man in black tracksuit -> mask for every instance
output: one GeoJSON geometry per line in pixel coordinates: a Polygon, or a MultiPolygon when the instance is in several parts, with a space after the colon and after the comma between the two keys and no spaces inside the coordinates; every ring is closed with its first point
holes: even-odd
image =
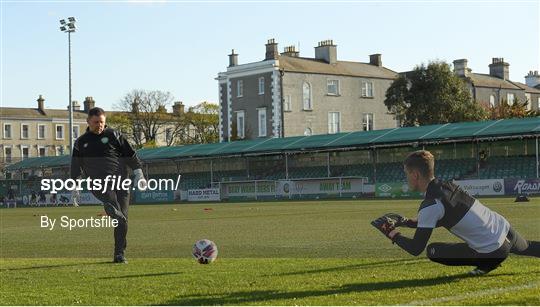
{"type": "Polygon", "coordinates": [[[508,257],[509,253],[531,256],[540,257],[540,242],[534,241],[526,241],[509,223],[503,216],[489,209],[478,200],[468,194],[452,182],[442,182],[434,178],[434,158],[430,152],[422,150],[411,153],[404,162],[404,168],[410,188],[415,191],[425,192],[425,198],[421,204],[416,219],[409,219],[393,213],[387,214],[373,221],[373,225],[400,247],[412,255],[417,256],[425,249],[434,228],[443,227],[465,242],[461,243],[433,243],[427,246],[427,255],[430,260],[442,264],[456,266],[476,266],[474,270],[470,271],[470,275],[483,275],[496,268],[508,257]],[[401,235],[397,230],[400,225],[417,229],[412,239],[401,235]]]}
{"type": "MultiPolygon", "coordinates": [[[[71,178],[76,179],[81,175],[85,178],[100,179],[103,185],[106,177],[116,176],[118,181],[121,175],[122,180],[128,178],[127,167],[130,167],[135,175],[135,184],[144,178],[141,168],[141,163],[134,150],[125,138],[117,131],[105,126],[105,112],[100,108],[96,107],[89,110],[87,119],[88,127],[85,133],[76,140],[74,145],[71,166],[71,178]]],[[[127,244],[126,239],[128,224],[129,190],[117,189],[113,188],[110,181],[104,194],[104,189],[91,191],[103,203],[106,214],[118,221],[118,226],[114,230],[115,249],[113,262],[118,263],[126,263],[124,252],[127,244]]]]}

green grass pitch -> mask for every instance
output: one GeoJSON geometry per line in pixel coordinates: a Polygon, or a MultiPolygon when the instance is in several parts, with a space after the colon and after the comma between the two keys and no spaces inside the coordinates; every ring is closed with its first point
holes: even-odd
{"type": "MultiPolygon", "coordinates": [[[[24,208],[0,210],[1,221],[0,234],[0,305],[288,305],[540,305],[540,259],[511,255],[502,267],[483,277],[466,277],[467,267],[447,267],[430,262],[424,256],[412,257],[390,242],[369,224],[372,219],[390,211],[415,216],[419,200],[348,200],[334,201],[322,200],[305,202],[266,202],[207,204],[135,205],[130,207],[127,257],[130,263],[126,265],[112,264],[112,229],[55,229],[51,231],[40,227],[40,216],[80,218],[95,217],[103,211],[101,207],[93,206],[74,208],[24,208]],[[204,238],[212,240],[218,245],[219,255],[215,264],[201,265],[191,258],[191,249],[194,241],[204,238]]],[[[515,203],[509,198],[488,198],[481,201],[507,218],[515,229],[529,240],[540,240],[540,199],[533,199],[528,203],[515,203]]],[[[431,241],[457,241],[445,229],[436,229],[431,241]]],[[[412,230],[406,229],[402,232],[412,236],[412,230]]]]}

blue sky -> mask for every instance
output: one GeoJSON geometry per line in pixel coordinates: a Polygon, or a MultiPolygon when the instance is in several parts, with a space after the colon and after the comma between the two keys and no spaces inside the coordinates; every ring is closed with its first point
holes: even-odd
{"type": "Polygon", "coordinates": [[[217,102],[217,73],[226,69],[229,52],[234,48],[239,55],[239,64],[263,60],[267,38],[276,38],[281,52],[286,45],[300,45],[300,56],[313,57],[318,40],[333,39],[338,46],[338,60],[367,62],[372,53],[382,53],[383,65],[396,71],[410,70],[417,64],[437,59],[451,62],[455,59],[466,58],[474,72],[487,73],[491,57],[503,57],[510,65],[510,79],[523,82],[528,70],[540,70],[540,1],[446,1],[442,2],[412,1],[394,1],[288,2],[205,2],[102,2],[38,1],[26,2],[1,0],[1,105],[5,107],[35,107],[38,95],[43,94],[47,108],[65,108],[68,103],[68,60],[67,35],[59,31],[59,19],[73,16],[77,18],[78,31],[72,36],[73,99],[82,102],[86,96],[93,96],[99,106],[110,109],[130,90],[139,89],[170,91],[174,97],[188,105],[194,105],[202,101],[217,102]]]}

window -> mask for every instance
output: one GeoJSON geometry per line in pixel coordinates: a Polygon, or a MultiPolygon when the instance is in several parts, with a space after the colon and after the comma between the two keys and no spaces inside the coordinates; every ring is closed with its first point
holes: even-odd
{"type": "Polygon", "coordinates": [[[46,151],[45,147],[42,146],[38,146],[38,156],[41,157],[47,156],[46,155],[46,151]]]}
{"type": "Polygon", "coordinates": [[[56,125],[56,138],[57,140],[62,139],[64,139],[64,126],[62,125],[56,125]]]}
{"type": "Polygon", "coordinates": [[[41,124],[38,124],[38,139],[44,139],[45,137],[45,125],[41,124]]]}
{"type": "Polygon", "coordinates": [[[243,97],[243,80],[238,80],[237,83],[237,97],[243,97]]]}
{"type": "Polygon", "coordinates": [[[56,156],[62,156],[64,154],[64,150],[63,146],[56,146],[55,150],[56,152],[56,156]]]}
{"type": "Polygon", "coordinates": [[[289,112],[287,111],[291,111],[292,107],[291,106],[291,97],[290,95],[286,95],[284,98],[284,105],[283,110],[289,112]]]}
{"type": "Polygon", "coordinates": [[[78,138],[79,136],[79,127],[78,125],[74,125],[73,128],[73,138],[74,140],[78,138]]]}
{"type": "Polygon", "coordinates": [[[328,115],[328,133],[330,134],[339,133],[340,131],[340,113],[338,112],[329,112],[328,115]]]}
{"type": "Polygon", "coordinates": [[[515,97],[513,93],[507,93],[507,101],[508,105],[512,106],[514,103],[515,97]]]}
{"type": "Polygon", "coordinates": [[[21,146],[21,157],[23,160],[29,158],[29,147],[27,146],[21,146]]]}
{"type": "Polygon", "coordinates": [[[364,97],[373,97],[373,83],[368,81],[362,81],[361,91],[362,90],[361,96],[364,97]]]}
{"type": "Polygon", "coordinates": [[[238,138],[244,138],[245,136],[245,116],[244,111],[237,111],[237,134],[238,138]]]}
{"type": "Polygon", "coordinates": [[[489,102],[490,107],[493,107],[491,108],[495,107],[495,97],[494,95],[490,95],[489,102]]]}
{"type": "Polygon", "coordinates": [[[304,135],[307,136],[311,136],[312,134],[312,129],[308,127],[307,127],[304,132],[304,135]]]}
{"type": "Polygon", "coordinates": [[[258,115],[259,137],[263,137],[267,136],[267,129],[266,112],[266,108],[258,108],[258,115]]]}
{"type": "Polygon", "coordinates": [[[362,116],[362,122],[363,130],[366,131],[370,131],[374,129],[373,120],[373,113],[364,113],[362,116]]]}
{"type": "Polygon", "coordinates": [[[11,139],[12,136],[11,131],[11,124],[4,124],[4,136],[3,134],[4,139],[11,139]]]}
{"type": "Polygon", "coordinates": [[[327,80],[327,94],[330,95],[336,95],[336,96],[340,94],[339,87],[339,80],[327,80]]]}
{"type": "Polygon", "coordinates": [[[29,125],[27,124],[21,124],[21,139],[28,139],[29,137],[29,125]]]}
{"type": "Polygon", "coordinates": [[[306,82],[304,82],[303,85],[303,109],[306,110],[312,110],[311,88],[310,84],[306,82]]]}
{"type": "Polygon", "coordinates": [[[260,77],[258,80],[258,94],[260,95],[264,94],[265,90],[265,82],[264,77],[260,77]]]}
{"type": "Polygon", "coordinates": [[[9,163],[13,162],[12,161],[12,148],[10,147],[4,147],[4,162],[9,163]]]}

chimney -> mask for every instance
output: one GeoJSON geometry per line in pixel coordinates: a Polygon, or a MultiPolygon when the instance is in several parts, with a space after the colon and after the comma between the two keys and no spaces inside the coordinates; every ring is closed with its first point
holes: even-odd
{"type": "Polygon", "coordinates": [[[529,71],[528,75],[526,76],[525,77],[526,85],[530,87],[535,87],[540,84],[540,76],[538,71],[529,71]]]}
{"type": "Polygon", "coordinates": [[[38,100],[37,98],[38,106],[38,110],[43,114],[45,114],[44,101],[46,100],[41,96],[43,95],[39,95],[38,100]]]}
{"type": "Polygon", "coordinates": [[[468,60],[466,59],[458,59],[453,61],[455,75],[459,76],[460,77],[468,77],[468,75],[470,71],[467,66],[468,60]]]}
{"type": "Polygon", "coordinates": [[[320,60],[324,60],[326,62],[330,64],[334,64],[337,63],[337,46],[333,44],[333,40],[326,40],[319,42],[317,47],[315,47],[315,58],[320,60]]]}
{"type": "Polygon", "coordinates": [[[492,58],[492,64],[489,65],[490,75],[499,78],[506,80],[510,79],[509,78],[509,63],[505,63],[503,58],[492,58]]]}
{"type": "Polygon", "coordinates": [[[280,54],[283,55],[293,57],[299,57],[299,51],[296,51],[296,49],[294,45],[292,45],[284,48],[284,52],[280,54]]]}
{"type": "Polygon", "coordinates": [[[233,48],[231,54],[227,55],[229,56],[229,67],[237,66],[238,64],[238,54],[235,54],[235,52],[233,48]]]}
{"type": "Polygon", "coordinates": [[[371,55],[370,56],[370,64],[375,66],[382,67],[382,55],[380,54],[373,54],[371,55]]]}
{"type": "Polygon", "coordinates": [[[134,113],[138,113],[139,111],[139,104],[137,100],[137,98],[131,105],[132,107],[131,112],[134,113]]]}
{"type": "Polygon", "coordinates": [[[158,105],[158,107],[156,111],[158,113],[167,113],[166,107],[163,105],[158,105]]]}
{"type": "Polygon", "coordinates": [[[79,105],[78,101],[74,100],[73,102],[72,100],[72,106],[74,111],[80,111],[80,103],[79,105]]]}
{"type": "Polygon", "coordinates": [[[176,115],[180,115],[184,113],[184,106],[182,102],[183,101],[176,101],[178,102],[174,102],[173,109],[173,114],[176,115]]]}
{"type": "Polygon", "coordinates": [[[278,49],[278,45],[279,44],[275,43],[275,39],[272,38],[267,41],[266,48],[265,60],[273,60],[277,59],[279,54],[278,49]]]}
{"type": "Polygon", "coordinates": [[[91,96],[87,96],[89,97],[86,97],[83,103],[84,107],[84,112],[87,113],[88,113],[89,110],[95,107],[95,102],[91,96]]]}

